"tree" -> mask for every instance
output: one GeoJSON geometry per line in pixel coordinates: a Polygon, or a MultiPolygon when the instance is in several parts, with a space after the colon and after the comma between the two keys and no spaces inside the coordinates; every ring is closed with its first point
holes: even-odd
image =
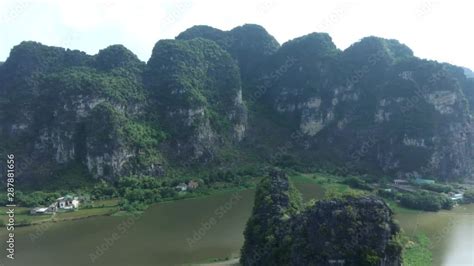
{"type": "Polygon", "coordinates": [[[467,190],[464,194],[464,203],[474,203],[474,189],[469,189],[471,190],[467,190]]]}

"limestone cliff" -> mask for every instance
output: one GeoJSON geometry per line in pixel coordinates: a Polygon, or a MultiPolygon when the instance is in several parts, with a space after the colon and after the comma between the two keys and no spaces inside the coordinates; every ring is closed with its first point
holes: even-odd
{"type": "Polygon", "coordinates": [[[147,79],[147,85],[153,98],[151,102],[156,103],[156,115],[173,138],[168,144],[168,149],[172,149],[176,160],[186,163],[211,161],[219,148],[233,142],[237,143],[241,141],[245,135],[247,116],[247,110],[243,102],[239,68],[228,53],[211,41],[200,39],[194,39],[189,41],[173,40],[158,41],[148,64],[147,79]]]}
{"type": "Polygon", "coordinates": [[[245,241],[240,262],[244,265],[379,265],[401,265],[401,247],[395,239],[399,229],[393,220],[393,214],[387,205],[380,199],[369,197],[354,198],[350,197],[337,199],[323,200],[305,209],[301,208],[301,200],[298,196],[298,192],[293,190],[289,181],[283,173],[275,172],[263,180],[258,187],[253,211],[245,230],[245,241]]]}
{"type": "Polygon", "coordinates": [[[14,152],[25,161],[19,179],[32,180],[41,187],[43,176],[59,181],[72,169],[81,168],[81,174],[96,178],[112,179],[131,174],[161,176],[176,168],[194,171],[196,167],[237,168],[242,164],[266,164],[297,168],[324,168],[341,173],[362,173],[405,177],[419,176],[450,180],[474,177],[474,79],[466,77],[463,68],[417,58],[409,48],[395,40],[367,37],[341,52],[326,33],[311,33],[280,45],[262,26],[248,24],[226,31],[204,26],[195,26],[178,35],[175,40],[162,40],[157,43],[148,62],[142,62],[128,49],[120,45],[113,45],[102,50],[96,55],[88,55],[79,51],[47,46],[34,42],[24,42],[14,47],[8,59],[0,65],[0,148],[2,153],[14,152]]]}
{"type": "MultiPolygon", "coordinates": [[[[279,73],[278,77],[273,79],[265,94],[257,101],[269,109],[274,120],[288,121],[286,128],[286,136],[283,141],[292,139],[290,135],[299,135],[288,152],[308,164],[317,161],[323,164],[332,164],[344,171],[370,172],[395,176],[431,176],[443,179],[453,179],[473,176],[474,172],[472,106],[472,81],[467,80],[458,67],[415,58],[410,49],[396,41],[372,37],[366,38],[343,51],[337,49],[327,34],[311,34],[285,43],[272,57],[270,66],[282,66],[289,57],[295,62],[283,72],[274,67],[268,68],[267,73],[279,73]]],[[[257,138],[256,142],[263,141],[257,138]]]]}

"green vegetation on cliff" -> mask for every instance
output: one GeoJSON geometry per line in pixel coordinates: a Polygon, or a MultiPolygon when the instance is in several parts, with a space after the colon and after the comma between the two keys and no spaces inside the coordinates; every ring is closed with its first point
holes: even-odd
{"type": "Polygon", "coordinates": [[[274,171],[258,185],[254,208],[248,222],[244,233],[245,241],[240,262],[244,265],[329,265],[333,263],[343,263],[349,265],[400,265],[402,245],[398,236],[399,228],[393,219],[393,214],[389,207],[380,199],[364,196],[357,197],[351,196],[322,200],[303,208],[301,204],[301,198],[282,171],[274,171]]]}
{"type": "MultiPolygon", "coordinates": [[[[158,40],[147,63],[121,45],[112,45],[91,56],[79,51],[47,46],[36,42],[23,42],[13,48],[8,59],[0,67],[0,123],[0,153],[13,152],[24,161],[17,181],[40,189],[52,184],[79,185],[93,178],[114,181],[124,176],[149,176],[166,180],[197,172],[204,176],[215,171],[236,171],[247,167],[276,166],[300,171],[323,170],[341,174],[367,174],[392,177],[427,176],[442,180],[460,180],[474,174],[472,105],[474,101],[472,77],[468,79],[461,68],[415,57],[410,49],[397,41],[374,37],[365,38],[342,51],[338,49],[327,33],[311,33],[291,40],[281,45],[261,26],[249,24],[225,31],[206,26],[195,26],[178,35],[175,40],[158,40]]],[[[348,180],[354,188],[370,189],[357,180],[348,180]]],[[[434,187],[428,190],[438,190],[444,188],[434,187]]]]}

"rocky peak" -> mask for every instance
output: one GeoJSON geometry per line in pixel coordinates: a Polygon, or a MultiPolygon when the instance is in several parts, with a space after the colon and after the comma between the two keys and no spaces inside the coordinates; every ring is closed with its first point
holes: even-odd
{"type": "Polygon", "coordinates": [[[169,133],[176,136],[174,147],[181,158],[185,156],[193,160],[210,161],[217,150],[217,143],[223,141],[224,137],[228,136],[238,142],[243,138],[245,130],[247,117],[246,110],[242,100],[241,84],[239,68],[229,54],[215,43],[201,38],[187,40],[167,40],[158,42],[148,63],[147,78],[148,88],[155,97],[159,116],[168,129],[169,133]]]}
{"type": "Polygon", "coordinates": [[[257,188],[254,208],[244,233],[245,241],[242,251],[241,264],[246,265],[329,265],[342,261],[344,265],[390,265],[397,266],[401,265],[401,247],[396,240],[399,228],[393,219],[393,214],[389,207],[381,199],[370,197],[346,197],[318,201],[315,205],[302,208],[299,192],[292,187],[284,173],[278,171],[274,171],[260,182],[257,188]]]}
{"type": "Polygon", "coordinates": [[[291,265],[328,265],[332,262],[343,261],[345,265],[401,265],[401,246],[397,244],[395,238],[400,229],[393,219],[393,214],[388,206],[380,199],[369,197],[363,197],[357,198],[348,197],[341,199],[333,199],[320,201],[293,220],[293,231],[297,239],[292,249],[291,265]]]}
{"type": "Polygon", "coordinates": [[[114,68],[134,68],[142,66],[142,68],[145,64],[139,60],[137,56],[132,52],[122,45],[113,45],[99,51],[99,53],[95,57],[95,65],[98,69],[105,70],[110,70],[114,68]]]}
{"type": "Polygon", "coordinates": [[[16,147],[18,156],[32,156],[37,164],[26,172],[33,173],[43,165],[53,172],[58,168],[70,169],[71,162],[80,165],[97,178],[114,178],[127,173],[150,173],[140,170],[172,162],[194,171],[194,166],[238,164],[233,158],[260,158],[256,163],[274,163],[274,156],[284,144],[283,165],[305,165],[309,167],[329,167],[331,171],[396,176],[428,176],[440,179],[458,179],[474,177],[473,130],[474,83],[472,78],[466,78],[461,68],[415,57],[410,49],[397,41],[374,37],[365,38],[343,51],[338,50],[327,33],[312,33],[287,42],[281,46],[262,26],[248,24],[226,31],[206,26],[195,26],[183,32],[174,40],[161,40],[155,46],[150,59],[146,65],[122,45],[113,45],[92,56],[79,52],[32,42],[24,42],[14,47],[9,58],[0,67],[0,134],[6,146],[16,147]],[[110,130],[92,131],[93,121],[106,116],[104,107],[121,119],[113,119],[110,130]],[[117,143],[98,145],[103,135],[117,136],[117,143]]]}
{"type": "Polygon", "coordinates": [[[360,64],[367,64],[369,58],[373,58],[371,61],[378,61],[373,63],[383,62],[386,64],[391,64],[404,59],[413,57],[413,52],[410,48],[396,40],[380,38],[380,37],[371,36],[364,38],[358,42],[351,45],[350,47],[343,51],[343,57],[347,60],[351,62],[356,62],[360,64]]]}
{"type": "Polygon", "coordinates": [[[221,31],[211,27],[205,26],[195,26],[178,35],[177,39],[185,39],[202,38],[211,40],[215,42],[229,53],[239,64],[242,79],[245,84],[254,82],[257,77],[261,74],[261,68],[263,63],[269,55],[274,53],[278,50],[279,45],[275,38],[268,33],[263,27],[253,24],[245,24],[245,25],[237,27],[229,31],[221,31]]]}
{"type": "Polygon", "coordinates": [[[296,56],[301,59],[305,58],[309,58],[314,59],[323,57],[332,56],[338,53],[339,51],[333,42],[331,37],[326,33],[312,33],[307,35],[293,39],[283,44],[279,52],[280,53],[296,56]]]}
{"type": "Polygon", "coordinates": [[[47,46],[37,42],[29,41],[25,41],[12,48],[10,55],[4,65],[4,70],[10,73],[13,72],[17,75],[29,75],[37,73],[43,73],[67,66],[80,65],[85,65],[89,61],[91,57],[80,51],[75,51],[58,47],[47,46]]]}

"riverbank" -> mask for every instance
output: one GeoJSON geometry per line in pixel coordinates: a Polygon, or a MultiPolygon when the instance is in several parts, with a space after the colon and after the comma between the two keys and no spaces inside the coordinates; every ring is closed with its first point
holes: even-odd
{"type": "MultiPolygon", "coordinates": [[[[159,256],[167,259],[171,264],[180,260],[167,255],[181,249],[184,257],[193,254],[193,258],[186,261],[190,265],[238,265],[238,252],[242,244],[242,237],[243,229],[253,204],[253,196],[252,185],[220,188],[201,188],[195,191],[184,193],[174,198],[163,199],[159,202],[150,205],[143,213],[139,226],[133,228],[139,232],[136,237],[130,237],[130,241],[153,243],[163,249],[159,256]],[[232,207],[223,217],[217,216],[215,211],[226,205],[230,196],[236,192],[241,192],[246,196],[239,202],[237,207],[232,207]],[[187,239],[194,236],[195,232],[203,228],[202,222],[215,219],[217,223],[200,235],[196,246],[188,246],[187,239]],[[159,235],[154,236],[156,229],[156,223],[160,223],[159,235]],[[173,222],[169,222],[170,217],[175,217],[173,222]],[[208,260],[205,258],[222,258],[208,260]],[[165,222],[162,217],[167,217],[165,222]],[[163,238],[163,242],[158,241],[163,238]]],[[[417,261],[415,265],[432,265],[440,262],[443,256],[439,255],[445,249],[443,237],[450,234],[444,228],[454,228],[444,216],[454,216],[453,211],[432,212],[420,211],[402,207],[395,200],[384,199],[395,213],[396,219],[400,219],[402,227],[406,232],[406,252],[404,256],[404,261],[417,261]],[[427,236],[432,242],[428,245],[419,239],[421,234],[427,236]],[[436,229],[431,229],[432,225],[438,222],[436,229]],[[435,232],[440,231],[444,232],[442,236],[435,232]]],[[[63,225],[55,225],[47,229],[52,231],[67,230],[87,232],[93,231],[101,235],[101,239],[89,240],[93,246],[100,242],[103,237],[107,237],[114,232],[109,232],[110,228],[117,228],[118,221],[129,219],[125,217],[112,217],[116,216],[127,216],[131,214],[120,210],[119,198],[110,200],[94,201],[91,208],[85,208],[72,212],[58,213],[55,217],[47,216],[30,216],[28,208],[17,208],[17,219],[20,224],[24,220],[28,226],[44,223],[53,223],[74,220],[85,220],[63,225]],[[68,229],[72,227],[81,229],[68,229]]],[[[347,177],[336,176],[324,173],[291,173],[290,178],[303,195],[304,201],[316,200],[341,194],[370,194],[377,195],[378,187],[371,190],[355,188],[347,183],[347,177]]],[[[0,219],[5,220],[5,208],[0,208],[0,219]]],[[[253,177],[252,182],[257,183],[259,178],[253,177]]],[[[124,244],[122,248],[132,248],[124,244]]],[[[26,229],[35,231],[36,227],[26,229]]],[[[158,251],[148,250],[153,254],[158,251]]],[[[61,233],[55,236],[60,239],[61,233]]],[[[57,241],[49,244],[54,246],[57,241]]],[[[112,261],[112,257],[106,259],[112,261]]]]}
{"type": "Polygon", "coordinates": [[[225,259],[221,260],[217,259],[214,261],[205,263],[193,264],[188,265],[190,266],[236,266],[240,265],[240,259],[239,257],[235,257],[237,258],[225,259]]]}
{"type": "MultiPolygon", "coordinates": [[[[16,207],[15,209],[16,227],[22,227],[54,222],[60,222],[92,218],[102,216],[126,216],[135,215],[138,213],[142,213],[145,211],[130,212],[124,211],[119,207],[120,199],[118,198],[112,198],[114,199],[96,200],[88,203],[86,208],[80,207],[76,210],[43,215],[33,215],[29,213],[32,208],[24,207],[16,207]]],[[[238,187],[218,189],[210,189],[202,190],[197,193],[193,192],[189,192],[183,193],[174,198],[165,199],[154,204],[163,204],[172,203],[178,201],[184,201],[205,198],[225,194],[237,192],[253,188],[255,186],[247,186],[245,187],[238,187]]],[[[0,223],[5,224],[8,220],[7,212],[9,208],[5,207],[0,207],[0,223]]]]}
{"type": "MultiPolygon", "coordinates": [[[[16,207],[16,220],[17,226],[27,226],[50,222],[57,222],[81,219],[85,219],[98,216],[127,216],[142,213],[148,208],[154,204],[164,204],[179,201],[196,199],[210,197],[217,195],[241,191],[254,188],[260,177],[255,177],[244,186],[240,186],[219,188],[201,188],[195,191],[189,192],[181,192],[172,198],[165,198],[159,201],[149,205],[144,210],[136,211],[127,211],[122,209],[119,205],[120,199],[118,198],[103,200],[96,200],[86,208],[81,208],[72,212],[61,212],[54,215],[29,215],[30,208],[16,207]]],[[[329,174],[315,172],[317,173],[294,173],[290,175],[290,179],[298,186],[300,190],[308,188],[304,186],[300,184],[313,184],[321,189],[311,188],[311,193],[317,193],[309,198],[319,198],[332,197],[344,194],[371,194],[376,195],[375,191],[369,191],[362,189],[352,187],[343,181],[348,178],[329,174]]],[[[409,209],[402,206],[393,199],[383,198],[395,213],[407,213],[420,212],[417,210],[409,209]]],[[[0,207],[0,222],[6,223],[7,219],[6,212],[8,208],[0,207]]],[[[303,193],[303,195],[309,195],[310,193],[303,193]]]]}
{"type": "MultiPolygon", "coordinates": [[[[41,215],[30,215],[30,208],[22,207],[16,207],[15,212],[16,226],[20,227],[36,225],[53,222],[60,222],[67,221],[84,219],[101,216],[109,216],[119,211],[118,203],[119,199],[111,199],[107,200],[98,200],[93,202],[88,208],[84,208],[73,211],[59,212],[53,214],[41,215]]],[[[0,207],[0,222],[4,224],[7,222],[8,217],[6,213],[9,208],[5,207],[0,207]]]]}
{"type": "MultiPolygon", "coordinates": [[[[361,189],[353,188],[349,185],[344,183],[345,178],[322,173],[300,173],[289,176],[297,188],[303,193],[303,197],[305,202],[322,199],[344,194],[358,194],[377,195],[375,190],[371,191],[361,189]]],[[[414,235],[404,233],[403,229],[400,237],[405,247],[402,259],[405,265],[418,266],[425,266],[433,265],[432,241],[423,232],[419,232],[414,235]]],[[[394,213],[398,215],[409,215],[414,216],[428,212],[410,209],[400,206],[395,200],[385,200],[394,213]]],[[[208,262],[198,263],[189,265],[210,266],[215,266],[220,265],[224,266],[239,265],[239,257],[227,258],[213,259],[208,262]]]]}
{"type": "MultiPolygon", "coordinates": [[[[50,223],[45,226],[29,226],[16,229],[17,242],[22,243],[21,252],[16,260],[17,265],[80,266],[91,264],[88,254],[95,251],[96,247],[104,244],[104,239],[110,239],[112,235],[118,234],[121,240],[113,242],[95,264],[100,265],[127,266],[131,265],[154,266],[158,262],[165,265],[190,265],[203,264],[228,265],[230,259],[234,260],[238,257],[244,240],[243,233],[254,203],[255,190],[250,189],[239,192],[240,200],[232,201],[234,193],[221,193],[217,195],[186,200],[179,200],[151,205],[137,220],[129,217],[106,216],[59,223],[50,223]],[[53,264],[49,255],[51,250],[56,250],[53,264]],[[127,250],[127,256],[123,255],[123,250],[127,250]],[[220,211],[227,206],[225,213],[220,211]],[[190,243],[191,238],[195,239],[190,243]]],[[[423,232],[431,241],[429,247],[433,257],[433,263],[424,265],[459,265],[460,261],[472,261],[466,258],[472,251],[472,215],[474,211],[474,205],[462,205],[450,211],[428,212],[417,211],[397,212],[395,217],[408,235],[413,236],[423,232]]],[[[307,201],[324,194],[322,187],[312,182],[295,182],[297,187],[304,192],[303,198],[307,201]]],[[[346,189],[344,184],[325,184],[325,186],[334,186],[346,189]]],[[[0,234],[4,236],[7,232],[4,227],[0,234]]],[[[5,244],[0,243],[0,248],[4,248],[5,244]]]]}

